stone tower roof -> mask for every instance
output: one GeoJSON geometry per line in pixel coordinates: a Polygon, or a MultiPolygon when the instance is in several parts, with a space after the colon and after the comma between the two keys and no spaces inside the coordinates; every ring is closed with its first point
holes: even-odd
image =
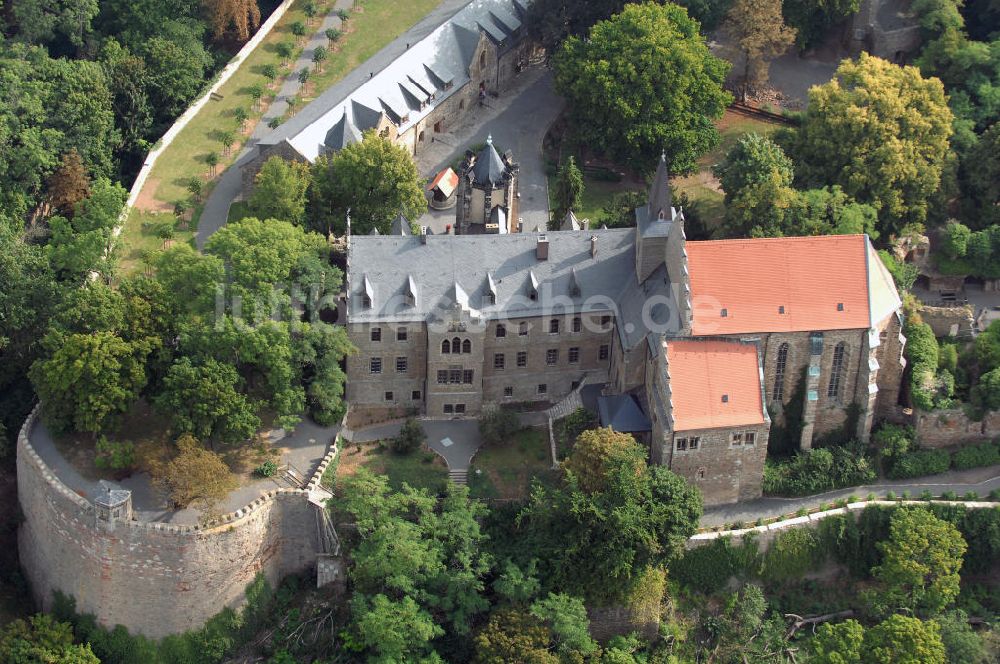
{"type": "Polygon", "coordinates": [[[495,187],[503,183],[507,168],[505,164],[493,145],[492,136],[487,138],[486,145],[478,154],[472,170],[473,182],[478,185],[495,187]]]}

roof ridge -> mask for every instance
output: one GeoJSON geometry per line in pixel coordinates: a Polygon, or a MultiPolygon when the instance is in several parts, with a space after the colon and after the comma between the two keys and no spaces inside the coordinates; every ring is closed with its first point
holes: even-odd
{"type": "Polygon", "coordinates": [[[861,237],[865,237],[865,234],[836,234],[830,235],[789,236],[775,237],[749,238],[735,238],[712,240],[694,240],[686,242],[688,246],[727,244],[758,243],[772,242],[776,243],[798,241],[825,241],[833,239],[844,239],[861,237]]]}

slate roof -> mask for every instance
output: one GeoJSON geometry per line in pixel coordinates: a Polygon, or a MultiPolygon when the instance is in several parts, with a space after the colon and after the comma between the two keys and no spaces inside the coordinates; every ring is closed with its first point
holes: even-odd
{"type": "Polygon", "coordinates": [[[732,341],[695,339],[691,340],[669,340],[663,343],[667,359],[669,376],[671,412],[675,431],[683,431],[762,424],[766,421],[763,404],[762,377],[756,345],[732,341]]]}
{"type": "Polygon", "coordinates": [[[692,302],[692,331],[694,336],[771,332],[816,331],[847,329],[868,329],[898,309],[900,301],[892,280],[865,235],[843,235],[686,242],[692,302]]]}
{"type": "Polygon", "coordinates": [[[608,396],[601,396],[597,398],[597,402],[600,422],[602,426],[609,426],[615,431],[625,433],[646,432],[652,429],[650,420],[643,412],[637,401],[632,395],[626,394],[608,396]]]}
{"type": "MultiPolygon", "coordinates": [[[[521,233],[504,236],[476,235],[395,236],[350,236],[348,245],[347,298],[347,323],[432,321],[452,307],[459,286],[466,306],[485,319],[513,318],[585,311],[605,311],[618,317],[617,330],[625,347],[631,348],[645,337],[648,329],[643,320],[643,308],[654,295],[663,303],[672,296],[664,265],[640,286],[635,277],[634,229],[608,229],[575,232],[521,233]],[[536,258],[536,247],[540,235],[545,235],[549,245],[547,261],[536,258]],[[405,294],[411,276],[421,296],[411,306],[405,294]],[[363,297],[366,278],[373,292],[371,308],[364,308],[363,297]],[[591,257],[591,237],[597,237],[597,258],[591,257]],[[532,288],[537,289],[538,299],[528,297],[532,288]],[[496,305],[490,300],[491,289],[495,292],[496,305]]],[[[663,304],[651,307],[650,316],[660,331],[676,331],[678,325],[671,318],[671,307],[663,304]]]]}
{"type": "Polygon", "coordinates": [[[673,213],[671,189],[669,183],[669,173],[666,161],[665,155],[661,155],[661,159],[651,184],[647,200],[647,205],[636,209],[637,226],[643,237],[667,237],[672,226],[674,217],[673,213]]]}
{"type": "Polygon", "coordinates": [[[390,231],[390,235],[401,236],[407,236],[412,235],[410,221],[402,214],[400,214],[393,220],[390,231]]]}
{"type": "Polygon", "coordinates": [[[473,0],[447,21],[357,88],[346,97],[335,87],[305,107],[291,119],[263,138],[259,145],[274,145],[287,139],[294,149],[311,162],[315,160],[324,146],[337,149],[355,139],[355,134],[376,126],[383,111],[403,132],[470,81],[469,70],[481,33],[498,44],[509,45],[519,40],[528,0],[473,0]]]}
{"type": "Polygon", "coordinates": [[[507,167],[493,145],[491,136],[477,156],[472,170],[473,182],[480,185],[496,187],[503,182],[507,167]]]}

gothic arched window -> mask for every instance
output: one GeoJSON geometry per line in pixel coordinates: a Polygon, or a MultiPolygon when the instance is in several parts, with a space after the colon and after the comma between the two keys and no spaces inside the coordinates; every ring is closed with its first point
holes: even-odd
{"type": "Polygon", "coordinates": [[[451,350],[450,343],[448,339],[442,340],[441,349],[442,354],[450,354],[451,350]]]}
{"type": "Polygon", "coordinates": [[[471,341],[469,339],[465,339],[462,343],[462,353],[467,353],[465,354],[471,353],[472,349],[471,341]]]}
{"type": "Polygon", "coordinates": [[[789,343],[783,343],[779,346],[776,363],[775,378],[772,395],[773,401],[782,402],[784,389],[787,360],[789,349],[789,343]]]}
{"type": "Polygon", "coordinates": [[[839,398],[845,369],[845,363],[846,347],[844,342],[839,342],[834,349],[831,371],[831,375],[828,390],[828,397],[839,398]]]}

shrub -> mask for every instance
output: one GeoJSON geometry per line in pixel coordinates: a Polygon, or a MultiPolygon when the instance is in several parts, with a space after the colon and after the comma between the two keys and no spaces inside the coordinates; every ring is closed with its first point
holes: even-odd
{"type": "Polygon", "coordinates": [[[267,478],[272,477],[277,474],[278,466],[276,462],[272,460],[268,460],[263,463],[254,470],[254,474],[262,478],[267,478]]]}
{"type": "Polygon", "coordinates": [[[947,471],[951,464],[950,454],[943,450],[917,450],[900,455],[895,461],[887,474],[890,479],[903,479],[943,473],[947,471]]]}
{"type": "Polygon", "coordinates": [[[941,499],[949,501],[954,501],[958,499],[956,492],[952,491],[946,491],[941,493],[941,499]]]}
{"type": "Polygon", "coordinates": [[[984,442],[984,443],[963,448],[955,452],[952,457],[952,466],[956,469],[961,470],[992,465],[1000,463],[1000,445],[996,442],[984,442]]]}
{"type": "Polygon", "coordinates": [[[933,495],[931,491],[927,490],[923,490],[920,495],[920,499],[925,501],[929,501],[933,499],[933,495]]]}
{"type": "Polygon", "coordinates": [[[425,435],[421,425],[416,419],[411,417],[406,419],[401,427],[400,433],[395,437],[389,440],[388,447],[394,452],[398,454],[407,454],[412,452],[419,448],[423,443],[425,439],[425,435]]]}
{"type": "Polygon", "coordinates": [[[978,493],[974,491],[968,491],[963,495],[963,500],[968,501],[974,501],[978,500],[978,493]]]}
{"type": "Polygon", "coordinates": [[[874,481],[877,476],[872,461],[859,445],[851,444],[847,446],[834,446],[801,452],[790,461],[778,463],[768,460],[765,465],[763,484],[764,492],[768,494],[791,495],[807,495],[837,488],[852,486],[874,481]]]}
{"type": "Polygon", "coordinates": [[[98,468],[112,470],[123,470],[135,466],[136,462],[135,445],[131,442],[126,441],[120,442],[109,441],[105,436],[100,436],[96,443],[95,450],[96,454],[94,462],[98,468]]]}
{"type": "Polygon", "coordinates": [[[799,577],[823,561],[826,554],[821,550],[819,538],[813,530],[806,528],[793,528],[778,534],[763,557],[760,577],[771,583],[799,577]]]}
{"type": "Polygon", "coordinates": [[[521,428],[520,422],[516,413],[508,409],[497,407],[493,407],[484,410],[478,421],[480,434],[485,444],[493,445],[505,442],[517,431],[521,428]]]}
{"type": "Polygon", "coordinates": [[[720,591],[732,576],[743,577],[756,575],[759,571],[761,557],[756,539],[751,536],[745,536],[741,545],[734,545],[729,536],[716,539],[707,545],[687,550],[682,558],[673,563],[670,569],[671,577],[689,589],[708,594],[720,591]]]}
{"type": "Polygon", "coordinates": [[[894,501],[896,499],[896,495],[895,492],[890,490],[886,494],[885,498],[890,501],[894,501]]]}

